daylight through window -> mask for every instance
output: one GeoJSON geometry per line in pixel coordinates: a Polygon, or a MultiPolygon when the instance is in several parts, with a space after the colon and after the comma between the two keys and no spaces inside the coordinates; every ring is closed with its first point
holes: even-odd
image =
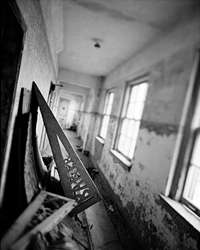
{"type": "Polygon", "coordinates": [[[137,138],[143,111],[148,87],[148,83],[144,82],[137,85],[130,85],[127,90],[123,108],[121,120],[118,133],[118,138],[116,148],[116,150],[123,154],[126,157],[131,160],[134,154],[137,138]]]}
{"type": "Polygon", "coordinates": [[[100,134],[99,134],[101,138],[105,139],[106,137],[106,135],[109,123],[110,116],[112,108],[113,101],[114,97],[114,93],[112,92],[108,92],[106,95],[106,97],[104,107],[102,120],[100,130],[100,134]]]}

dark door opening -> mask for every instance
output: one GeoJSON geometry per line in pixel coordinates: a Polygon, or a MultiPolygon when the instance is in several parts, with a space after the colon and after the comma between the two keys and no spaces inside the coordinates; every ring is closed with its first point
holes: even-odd
{"type": "Polygon", "coordinates": [[[15,95],[16,87],[21,59],[22,54],[23,44],[24,31],[19,21],[16,4],[14,4],[14,1],[6,1],[1,2],[0,15],[0,116],[1,114],[0,125],[0,178],[2,175],[2,166],[5,154],[7,139],[9,132],[9,123],[13,106],[13,103],[15,95]]]}

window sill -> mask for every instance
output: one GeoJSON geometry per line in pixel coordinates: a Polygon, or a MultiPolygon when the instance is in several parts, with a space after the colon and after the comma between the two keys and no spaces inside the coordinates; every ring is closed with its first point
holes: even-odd
{"type": "Polygon", "coordinates": [[[200,218],[195,214],[188,208],[184,205],[163,195],[160,195],[161,198],[171,207],[179,214],[190,224],[198,231],[200,232],[200,218]]]}
{"type": "Polygon", "coordinates": [[[124,165],[126,169],[130,170],[132,164],[131,163],[128,159],[127,159],[121,154],[115,150],[113,149],[110,150],[111,152],[115,157],[119,159],[119,161],[123,163],[123,167],[124,165]]]}
{"type": "Polygon", "coordinates": [[[98,136],[95,138],[102,144],[106,143],[104,142],[106,141],[102,138],[98,136]]]}

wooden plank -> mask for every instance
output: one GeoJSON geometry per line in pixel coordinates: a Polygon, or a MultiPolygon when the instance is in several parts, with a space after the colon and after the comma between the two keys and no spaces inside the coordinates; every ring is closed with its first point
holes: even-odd
{"type": "Polygon", "coordinates": [[[15,242],[11,248],[11,250],[24,250],[27,246],[29,243],[32,236],[39,232],[43,234],[49,232],[55,226],[77,205],[76,201],[72,200],[65,204],[55,212],[47,218],[41,223],[34,228],[29,232],[22,237],[16,242],[15,242]]]}
{"type": "Polygon", "coordinates": [[[3,250],[9,249],[9,246],[13,244],[21,235],[25,229],[27,225],[31,220],[33,216],[37,211],[40,207],[41,205],[44,201],[47,196],[54,197],[67,202],[71,202],[72,200],[66,197],[42,190],[36,197],[29,205],[22,214],[21,214],[10,228],[3,238],[2,237],[1,245],[0,245],[3,250]]]}
{"type": "Polygon", "coordinates": [[[49,133],[47,133],[53,154],[56,165],[59,175],[62,187],[65,194],[68,197],[75,199],[74,195],[73,194],[70,182],[68,173],[66,167],[65,169],[64,161],[62,155],[62,154],[58,140],[57,135],[53,132],[52,131],[49,133]]]}
{"type": "Polygon", "coordinates": [[[23,93],[23,98],[22,105],[21,109],[22,107],[21,113],[24,114],[28,113],[30,111],[30,107],[31,93],[30,91],[24,88],[22,89],[23,93]]]}
{"type": "Polygon", "coordinates": [[[83,211],[89,207],[93,205],[100,200],[95,199],[97,198],[95,197],[91,197],[91,198],[86,201],[87,202],[83,202],[79,204],[77,204],[79,205],[75,207],[70,214],[72,216],[77,214],[83,211]]]}
{"type": "Polygon", "coordinates": [[[53,193],[46,191],[45,192],[46,194],[51,196],[54,197],[67,201],[70,201],[71,199],[64,196],[63,196],[53,193]]]}
{"type": "MultiPolygon", "coordinates": [[[[71,144],[67,138],[62,130],[53,114],[49,108],[38,88],[34,82],[33,84],[33,90],[35,94],[35,102],[38,103],[43,119],[53,154],[60,178],[61,184],[66,195],[77,200],[78,204],[80,204],[80,209],[78,210],[84,209],[100,200],[101,196],[97,188],[88,173],[79,157],[71,144]],[[79,173],[80,175],[80,180],[84,183],[85,187],[84,189],[80,186],[79,190],[75,190],[72,186],[71,179],[69,175],[69,169],[67,169],[67,164],[65,164],[60,147],[59,142],[60,141],[71,159],[72,163],[79,173]],[[84,200],[84,207],[83,205],[84,200]]],[[[77,182],[77,189],[79,184],[81,182],[77,182]]]]}
{"type": "Polygon", "coordinates": [[[45,191],[41,191],[33,201],[26,209],[18,218],[5,235],[2,239],[1,244],[1,249],[6,250],[20,235],[23,231],[30,220],[33,214],[36,212],[40,205],[44,200],[46,196],[46,192],[45,191]]]}

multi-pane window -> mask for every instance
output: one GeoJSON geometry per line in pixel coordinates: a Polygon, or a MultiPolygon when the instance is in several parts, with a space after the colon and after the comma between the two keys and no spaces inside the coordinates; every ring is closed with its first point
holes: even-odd
{"type": "MultiPolygon", "coordinates": [[[[181,119],[182,123],[179,129],[179,135],[177,138],[177,142],[171,169],[168,177],[168,181],[165,192],[165,196],[167,196],[178,202],[179,204],[183,204],[197,215],[200,216],[200,52],[198,52],[195,59],[193,68],[190,79],[183,109],[182,117],[181,119]]],[[[200,224],[195,222],[196,216],[191,219],[191,212],[190,217],[186,216],[188,221],[195,227],[200,224]]],[[[183,216],[187,215],[181,208],[180,212],[178,208],[178,210],[183,216]]],[[[175,203],[171,203],[173,208],[177,209],[178,207],[175,203]]],[[[170,199],[166,201],[171,202],[170,199]]],[[[199,231],[199,226],[197,226],[197,227],[199,231]]]]}
{"type": "Polygon", "coordinates": [[[108,92],[106,95],[104,106],[104,108],[102,118],[100,130],[99,136],[104,139],[106,138],[106,135],[109,123],[110,116],[112,108],[113,101],[114,97],[114,93],[112,92],[108,92]]]}
{"type": "Polygon", "coordinates": [[[193,209],[197,210],[195,211],[200,211],[200,128],[196,130],[194,134],[193,143],[188,166],[188,172],[186,178],[186,180],[183,193],[183,199],[191,205],[193,209]]]}
{"type": "Polygon", "coordinates": [[[134,153],[140,125],[144,107],[146,97],[148,88],[148,84],[147,82],[143,82],[135,85],[129,85],[126,92],[125,96],[125,100],[124,100],[122,113],[118,130],[118,134],[116,142],[115,149],[123,155],[130,160],[133,158],[134,153]]]}
{"type": "MultiPolygon", "coordinates": [[[[187,169],[184,187],[182,195],[182,201],[187,205],[199,215],[200,215],[200,88],[197,89],[199,90],[194,90],[198,93],[197,96],[196,104],[194,108],[194,112],[192,121],[190,129],[190,141],[192,141],[188,143],[188,152],[189,152],[187,160],[187,169]]],[[[194,101],[194,96],[193,99],[194,101]]]]}

